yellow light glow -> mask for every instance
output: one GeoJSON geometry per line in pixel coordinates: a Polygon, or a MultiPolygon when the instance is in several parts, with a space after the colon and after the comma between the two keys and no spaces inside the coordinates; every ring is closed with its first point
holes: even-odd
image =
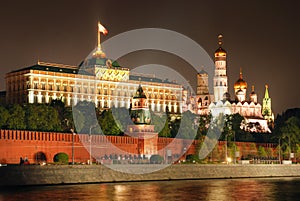
{"type": "Polygon", "coordinates": [[[230,163],[232,162],[232,159],[229,157],[227,157],[227,162],[230,163]]]}

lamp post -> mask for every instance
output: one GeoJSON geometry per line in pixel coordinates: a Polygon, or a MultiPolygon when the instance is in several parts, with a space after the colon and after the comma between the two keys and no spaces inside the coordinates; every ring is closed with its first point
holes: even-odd
{"type": "Polygon", "coordinates": [[[89,164],[92,165],[92,156],[91,141],[91,131],[93,127],[94,126],[90,126],[89,133],[89,164]]]}
{"type": "Polygon", "coordinates": [[[227,133],[225,136],[225,159],[226,165],[228,163],[227,158],[228,158],[227,151],[227,133]]]}
{"type": "Polygon", "coordinates": [[[72,133],[72,165],[74,165],[74,138],[76,134],[73,129],[70,129],[70,130],[72,133]]]}
{"type": "Polygon", "coordinates": [[[291,159],[291,143],[290,136],[288,136],[289,142],[289,162],[291,159]]]}
{"type": "Polygon", "coordinates": [[[278,154],[279,160],[279,164],[281,164],[281,146],[280,141],[281,139],[279,137],[279,147],[278,154]]]}
{"type": "Polygon", "coordinates": [[[232,131],[234,136],[234,164],[236,164],[236,159],[237,155],[236,148],[236,144],[235,131],[232,131]]]}
{"type": "Polygon", "coordinates": [[[89,162],[91,166],[92,164],[92,143],[91,145],[92,139],[92,128],[96,128],[98,126],[98,122],[94,123],[96,124],[90,126],[89,131],[89,162]]]}

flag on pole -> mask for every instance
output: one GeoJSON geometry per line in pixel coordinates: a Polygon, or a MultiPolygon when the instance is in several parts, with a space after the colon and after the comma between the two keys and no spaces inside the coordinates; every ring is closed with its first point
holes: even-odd
{"type": "Polygon", "coordinates": [[[107,29],[102,25],[101,26],[100,22],[98,22],[98,31],[104,34],[105,35],[108,33],[107,29]]]}

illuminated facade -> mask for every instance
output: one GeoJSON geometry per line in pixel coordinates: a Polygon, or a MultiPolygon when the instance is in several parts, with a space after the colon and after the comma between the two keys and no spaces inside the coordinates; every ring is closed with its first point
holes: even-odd
{"type": "Polygon", "coordinates": [[[219,47],[215,53],[215,66],[214,89],[214,102],[210,103],[209,109],[213,116],[216,116],[221,113],[226,114],[234,114],[238,113],[245,118],[241,126],[244,130],[252,132],[271,132],[269,128],[269,122],[274,121],[274,116],[271,116],[271,99],[270,99],[266,88],[266,93],[264,101],[265,109],[262,110],[262,106],[257,102],[257,95],[254,91],[254,86],[252,86],[252,91],[250,94],[249,99],[247,99],[247,82],[243,78],[242,70],[240,70],[240,74],[239,79],[235,82],[234,87],[235,98],[232,101],[229,93],[228,93],[226,69],[226,51],[221,47],[222,43],[222,35],[219,35],[219,47]],[[265,117],[268,115],[268,118],[265,117]]]}
{"type": "Polygon", "coordinates": [[[102,108],[121,107],[129,108],[130,104],[131,98],[140,84],[142,84],[146,95],[148,98],[150,110],[157,112],[164,112],[168,109],[172,113],[182,113],[182,93],[183,89],[181,85],[157,78],[153,75],[134,74],[127,68],[120,67],[117,62],[107,58],[101,48],[100,39],[100,33],[105,31],[98,29],[98,45],[91,57],[85,60],[78,66],[74,66],[51,63],[39,62],[35,65],[8,73],[6,75],[6,103],[10,104],[17,103],[21,104],[26,103],[48,103],[55,99],[60,99],[68,106],[76,105],[80,101],[86,100],[94,102],[96,107],[102,108]]]}
{"type": "Polygon", "coordinates": [[[6,103],[10,104],[17,103],[21,104],[26,103],[49,103],[51,100],[60,99],[68,106],[76,105],[80,101],[88,100],[95,103],[96,107],[104,109],[114,107],[123,107],[130,108],[131,100],[139,85],[143,85],[143,90],[148,99],[148,105],[151,110],[155,112],[162,112],[181,113],[188,110],[200,115],[211,114],[215,116],[220,113],[227,114],[233,114],[238,113],[245,117],[245,125],[243,126],[245,130],[269,132],[268,123],[274,122],[274,116],[271,109],[271,101],[267,87],[263,104],[263,108],[257,101],[257,95],[253,88],[248,100],[246,96],[247,92],[247,84],[243,79],[242,71],[240,71],[240,76],[234,85],[235,99],[231,100],[228,90],[227,63],[227,52],[222,48],[223,42],[223,35],[218,35],[218,49],[214,52],[215,64],[215,74],[213,80],[213,88],[214,94],[209,94],[208,81],[208,73],[202,69],[197,75],[197,87],[196,94],[191,94],[188,89],[183,89],[182,85],[157,78],[153,75],[134,74],[127,68],[120,67],[118,63],[107,58],[101,48],[100,37],[100,33],[107,33],[107,31],[99,22],[98,27],[98,45],[91,55],[78,66],[74,66],[51,63],[39,62],[35,65],[11,72],[6,74],[6,103]]]}

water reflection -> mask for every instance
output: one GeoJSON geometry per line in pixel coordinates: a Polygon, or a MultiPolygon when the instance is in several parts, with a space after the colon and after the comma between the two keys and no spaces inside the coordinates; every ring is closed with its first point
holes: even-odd
{"type": "Polygon", "coordinates": [[[282,178],[280,179],[243,179],[213,180],[174,181],[152,182],[141,182],[109,184],[96,184],[82,185],[60,186],[27,187],[5,190],[0,190],[0,201],[25,200],[53,200],[57,201],[62,200],[89,200],[87,201],[96,200],[102,201],[111,200],[125,201],[148,200],[201,200],[241,200],[245,201],[252,200],[288,200],[297,199],[300,195],[298,191],[300,184],[300,178],[296,178],[288,179],[282,178]]]}

